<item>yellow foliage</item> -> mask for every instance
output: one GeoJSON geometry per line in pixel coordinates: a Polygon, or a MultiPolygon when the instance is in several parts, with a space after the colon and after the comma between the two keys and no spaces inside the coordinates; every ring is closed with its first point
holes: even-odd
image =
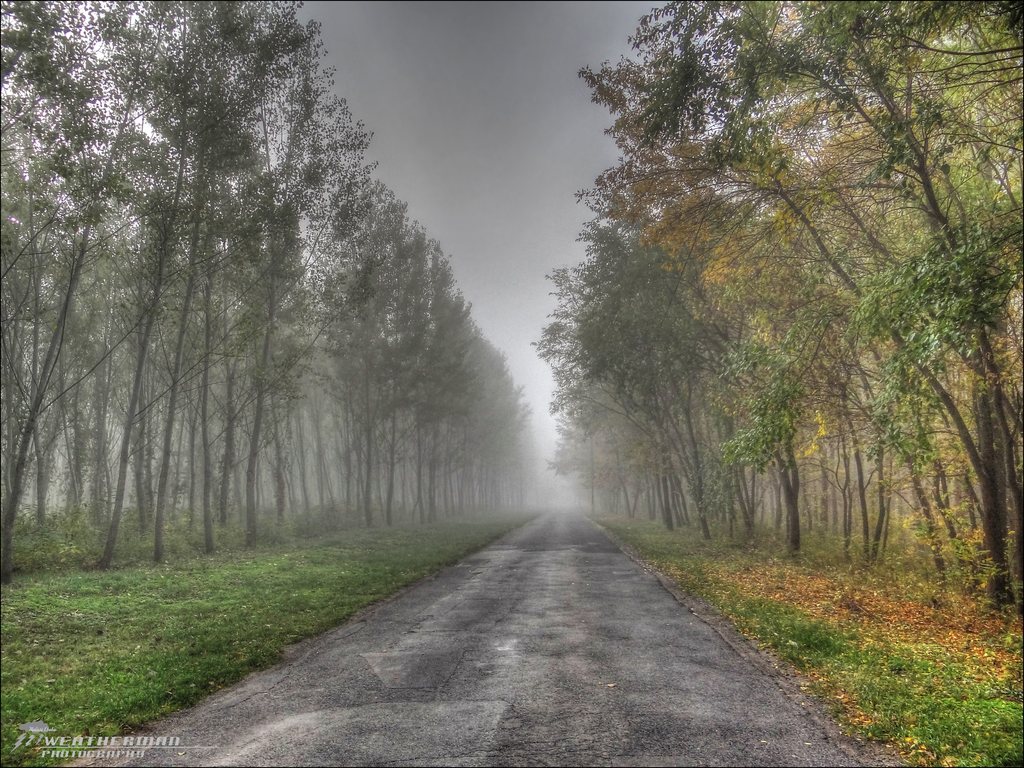
{"type": "Polygon", "coordinates": [[[820,445],[820,441],[828,436],[829,434],[824,416],[820,411],[815,411],[815,421],[817,424],[817,429],[807,445],[800,453],[800,458],[808,458],[818,452],[820,445]]]}

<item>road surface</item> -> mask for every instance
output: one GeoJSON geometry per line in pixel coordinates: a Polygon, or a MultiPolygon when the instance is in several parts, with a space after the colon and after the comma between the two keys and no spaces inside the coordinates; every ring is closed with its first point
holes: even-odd
{"type": "Polygon", "coordinates": [[[542,517],[341,627],[292,648],[284,662],[217,693],[197,706],[154,723],[144,734],[179,737],[177,748],[149,750],[137,765],[862,765],[877,761],[839,735],[811,703],[737,637],[692,612],[583,517],[551,514],[542,517]]]}

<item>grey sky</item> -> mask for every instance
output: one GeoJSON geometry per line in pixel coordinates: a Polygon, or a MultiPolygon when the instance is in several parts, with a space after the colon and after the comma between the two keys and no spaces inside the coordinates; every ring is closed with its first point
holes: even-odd
{"type": "Polygon", "coordinates": [[[584,249],[574,240],[589,213],[573,196],[616,160],[615,146],[603,132],[611,120],[606,110],[593,104],[577,70],[630,53],[626,38],[655,3],[386,3],[307,2],[302,14],[322,22],[328,62],[337,69],[336,86],[356,116],[374,133],[369,157],[379,163],[377,176],[409,205],[410,215],[421,222],[451,257],[458,282],[486,336],[506,353],[513,376],[524,388],[534,414],[534,425],[545,453],[553,448],[556,430],[547,409],[554,383],[548,369],[529,345],[537,340],[554,303],[545,276],[555,267],[581,261],[584,249]]]}

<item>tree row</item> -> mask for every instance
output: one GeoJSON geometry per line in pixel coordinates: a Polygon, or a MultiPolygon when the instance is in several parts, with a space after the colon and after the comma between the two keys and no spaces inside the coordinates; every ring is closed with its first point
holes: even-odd
{"type": "Polygon", "coordinates": [[[633,38],[636,57],[582,72],[597,101],[611,109],[621,159],[585,196],[598,216],[585,231],[587,262],[552,275],[560,302],[540,346],[556,370],[565,434],[558,463],[603,497],[606,509],[655,512],[668,526],[692,524],[705,539],[720,531],[752,538],[759,523],[780,527],[791,552],[801,549],[801,533],[816,527],[836,532],[849,556],[881,557],[894,523],[912,532],[942,581],[954,570],[984,588],[995,605],[1021,604],[1022,479],[1022,50],[1020,9],[1003,3],[714,3],[672,3],[645,18],[633,38]]]}
{"type": "Polygon", "coordinates": [[[251,545],[265,519],[300,521],[312,529],[344,523],[356,515],[365,525],[420,520],[515,503],[523,493],[525,408],[501,355],[476,328],[444,254],[387,189],[372,180],[364,155],[370,136],[334,92],[316,24],[300,24],[290,3],[4,3],[2,53],[2,357],[3,581],[12,578],[16,530],[57,526],[68,516],[86,516],[103,545],[100,567],[110,567],[127,519],[134,535],[152,537],[154,559],[163,560],[168,522],[202,526],[205,551],[213,551],[218,524],[241,524],[251,545]]]}

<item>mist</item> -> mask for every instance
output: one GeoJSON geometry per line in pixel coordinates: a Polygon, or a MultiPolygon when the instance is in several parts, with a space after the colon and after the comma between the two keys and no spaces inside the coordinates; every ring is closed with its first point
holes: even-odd
{"type": "Polygon", "coordinates": [[[576,236],[590,212],[575,199],[614,158],[614,147],[578,70],[628,53],[626,36],[646,8],[643,4],[280,4],[227,12],[186,4],[168,14],[145,2],[103,15],[104,28],[81,7],[39,4],[4,14],[8,38],[48,49],[63,65],[65,82],[48,90],[46,75],[25,64],[4,81],[7,112],[18,116],[6,136],[4,291],[4,580],[13,574],[15,520],[30,513],[41,528],[56,514],[83,517],[102,543],[99,565],[113,566],[126,529],[152,540],[152,559],[161,563],[180,526],[210,554],[233,525],[248,547],[284,526],[309,533],[341,526],[425,522],[495,508],[570,506],[576,502],[564,478],[551,472],[556,443],[551,372],[534,349],[553,305],[547,275],[582,258],[576,236]],[[160,31],[182,35],[172,51],[157,50],[160,31]],[[261,37],[278,58],[269,66],[252,40],[261,37]],[[61,44],[54,29],[76,30],[61,44]]]}
{"type": "Polygon", "coordinates": [[[304,5],[303,15],[322,24],[327,62],[336,68],[335,87],[373,134],[367,157],[377,163],[375,174],[409,204],[409,212],[441,242],[477,321],[487,338],[506,354],[512,376],[524,392],[540,457],[550,462],[558,437],[549,407],[554,388],[550,367],[539,359],[533,346],[555,305],[546,276],[555,268],[581,262],[585,251],[577,240],[582,224],[594,215],[575,196],[616,160],[615,144],[605,133],[608,113],[595,103],[577,71],[631,54],[626,37],[652,6],[648,3],[312,3],[304,5]]]}
{"type": "Polygon", "coordinates": [[[0,7],[0,620],[2,765],[182,765],[1020,765],[1024,578],[1021,113],[1021,10],[1007,2],[508,3],[5,0],[0,7]]]}

